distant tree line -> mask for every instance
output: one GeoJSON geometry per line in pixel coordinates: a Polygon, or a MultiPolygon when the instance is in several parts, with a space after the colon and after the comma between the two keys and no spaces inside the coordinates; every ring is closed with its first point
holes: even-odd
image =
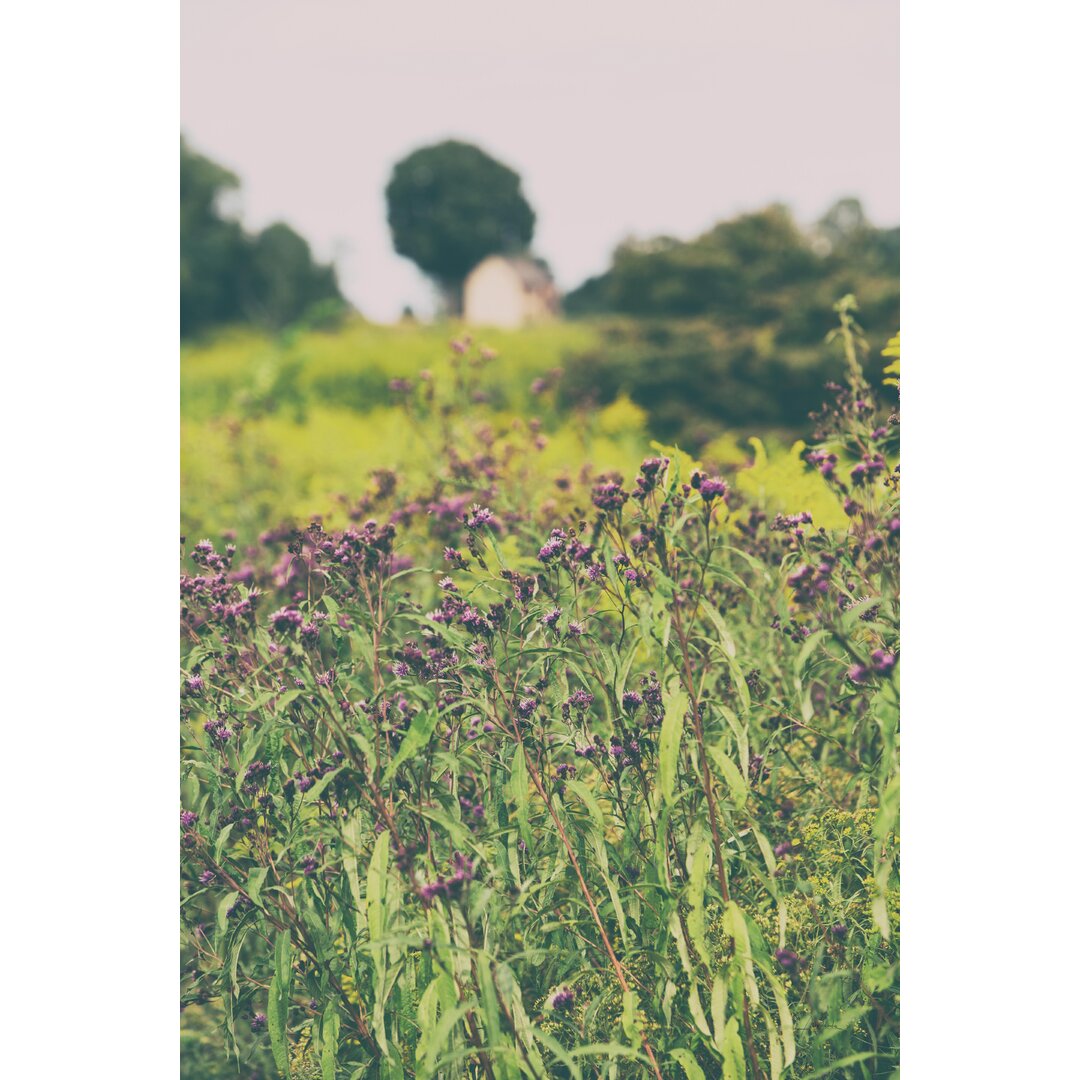
{"type": "Polygon", "coordinates": [[[191,149],[181,137],[180,172],[180,320],[182,337],[191,337],[229,324],[248,323],[275,331],[300,319],[332,314],[345,307],[333,267],[317,263],[306,240],[285,223],[274,223],[256,234],[248,233],[223,204],[231,193],[239,189],[239,180],[232,172],[191,149]]]}
{"type": "Polygon", "coordinates": [[[775,205],[718,224],[698,238],[683,242],[669,237],[623,243],[615,252],[610,269],[564,297],[567,315],[600,319],[603,335],[601,347],[567,359],[561,391],[565,404],[606,404],[623,392],[649,411],[651,431],[694,447],[714,436],[718,425],[743,429],[779,428],[804,434],[809,411],[820,405],[822,384],[837,374],[837,359],[821,343],[835,322],[834,302],[850,292],[859,298],[859,319],[870,341],[870,368],[879,367],[880,350],[900,325],[899,230],[873,227],[856,199],[839,200],[811,229],[800,229],[785,206],[775,205]]]}
{"type": "Polygon", "coordinates": [[[895,322],[899,308],[899,228],[879,229],[868,223],[858,199],[841,199],[811,230],[800,229],[785,206],[775,205],[722,222],[694,240],[682,241],[668,237],[627,241],[615,250],[610,270],[589,280],[564,298],[565,311],[574,315],[615,314],[651,319],[709,319],[729,329],[769,327],[778,345],[816,344],[834,323],[833,302],[848,291],[858,293],[865,322],[895,322]]]}

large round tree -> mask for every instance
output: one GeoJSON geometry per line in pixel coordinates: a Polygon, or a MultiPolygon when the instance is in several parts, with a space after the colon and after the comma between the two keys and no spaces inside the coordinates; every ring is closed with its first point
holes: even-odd
{"type": "Polygon", "coordinates": [[[522,193],[520,176],[475,146],[457,141],[447,141],[414,151],[396,165],[386,189],[388,216],[396,252],[414,261],[441,288],[450,314],[460,314],[463,279],[482,259],[492,254],[525,250],[532,238],[536,216],[522,193]]]}

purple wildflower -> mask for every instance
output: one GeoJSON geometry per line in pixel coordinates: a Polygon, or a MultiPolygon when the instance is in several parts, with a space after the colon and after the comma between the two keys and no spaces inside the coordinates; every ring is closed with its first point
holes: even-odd
{"type": "Polygon", "coordinates": [[[556,528],[551,531],[549,538],[539,550],[537,556],[541,562],[546,564],[556,558],[564,552],[568,535],[562,529],[556,528]]]}
{"type": "Polygon", "coordinates": [[[605,511],[619,511],[628,499],[630,495],[621,488],[621,481],[610,480],[594,486],[592,493],[592,503],[599,509],[605,511]]]}
{"type": "Polygon", "coordinates": [[[584,710],[590,707],[593,701],[593,695],[586,690],[579,688],[572,693],[569,698],[569,702],[575,709],[584,710]]]}
{"type": "Polygon", "coordinates": [[[871,663],[874,670],[879,674],[888,674],[895,667],[896,661],[896,655],[879,649],[874,651],[871,655],[871,663]]]}
{"type": "Polygon", "coordinates": [[[475,530],[490,524],[494,521],[494,515],[490,509],[474,504],[468,514],[466,514],[463,520],[467,528],[471,530],[475,530]]]}
{"type": "Polygon", "coordinates": [[[274,612],[269,616],[271,625],[275,632],[285,633],[292,629],[301,627],[304,621],[301,612],[294,608],[285,607],[274,612]]]}
{"type": "Polygon", "coordinates": [[[726,482],[718,478],[701,477],[696,485],[694,485],[692,479],[692,485],[697,487],[702,497],[707,503],[717,498],[722,498],[727,494],[728,488],[726,482]]]}
{"type": "Polygon", "coordinates": [[[774,957],[779,966],[790,974],[796,972],[801,964],[801,958],[796,954],[788,950],[779,948],[774,952],[774,957]]]}

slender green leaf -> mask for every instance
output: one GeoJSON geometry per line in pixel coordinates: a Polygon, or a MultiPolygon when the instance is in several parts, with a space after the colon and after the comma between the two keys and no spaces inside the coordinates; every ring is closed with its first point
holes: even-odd
{"type": "Polygon", "coordinates": [[[661,728],[659,743],[659,785],[662,798],[667,803],[672,803],[678,766],[679,749],[684,725],[684,719],[688,706],[688,699],[685,691],[680,688],[669,696],[661,728]]]}
{"type": "Polygon", "coordinates": [[[671,1051],[671,1056],[682,1068],[687,1080],[706,1080],[705,1073],[696,1061],[690,1050],[683,1048],[676,1048],[671,1051]]]}

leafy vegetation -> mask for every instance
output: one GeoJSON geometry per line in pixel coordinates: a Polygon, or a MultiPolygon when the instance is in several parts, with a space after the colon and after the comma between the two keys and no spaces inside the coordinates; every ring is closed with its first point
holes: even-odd
{"type": "Polygon", "coordinates": [[[522,192],[520,175],[475,146],[452,139],[416,150],[396,164],[386,190],[389,223],[396,251],[414,261],[441,289],[450,314],[460,315],[462,286],[467,275],[481,260],[492,254],[524,251],[532,239],[536,215],[522,192]]]}
{"type": "MultiPolygon", "coordinates": [[[[593,420],[599,464],[589,466],[575,443],[553,468],[546,456],[578,419],[561,411],[538,357],[527,420],[505,366],[462,340],[430,375],[396,371],[398,402],[332,414],[375,429],[385,451],[423,446],[403,468],[380,467],[327,518],[246,538],[185,541],[181,615],[183,979],[189,1073],[209,1055],[208,1018],[220,1020],[221,1055],[254,1076],[333,1077],[754,1077],[892,1077],[898,1065],[898,418],[866,378],[866,346],[850,300],[840,303],[829,402],[814,419],[814,442],[780,454],[756,442],[752,463],[734,438],[720,433],[693,456],[675,446],[647,445],[645,413],[624,397],[593,420]]],[[[326,360],[282,374],[295,341],[267,359],[268,380],[255,395],[241,360],[210,374],[185,361],[188,441],[212,432],[221,401],[264,434],[276,423],[322,429],[332,409],[315,389],[326,360]]],[[[185,500],[198,495],[187,442],[185,500]]]]}
{"type": "Polygon", "coordinates": [[[864,319],[878,332],[871,340],[871,378],[881,373],[876,358],[899,319],[899,229],[878,229],[868,222],[857,199],[843,199],[809,230],[800,230],[785,207],[776,205],[722,222],[689,243],[666,237],[626,242],[616,250],[610,270],[565,297],[566,313],[595,320],[600,341],[592,348],[568,358],[562,390],[566,402],[593,401],[602,407],[622,393],[649,410],[650,431],[662,438],[699,448],[719,425],[748,431],[777,430],[804,435],[806,414],[820,404],[820,387],[831,375],[818,344],[831,326],[834,299],[858,289],[864,319]]]}
{"type": "Polygon", "coordinates": [[[617,314],[641,319],[710,319],[730,329],[769,327],[779,345],[815,346],[829,329],[834,299],[858,288],[864,316],[876,327],[895,326],[899,311],[899,229],[878,229],[868,222],[858,200],[845,199],[834,205],[810,231],[800,229],[785,206],[777,204],[721,222],[695,240],[684,242],[668,237],[628,241],[615,250],[610,271],[590,280],[565,298],[566,311],[576,315],[617,314]]]}
{"type": "Polygon", "coordinates": [[[182,336],[188,337],[233,324],[248,323],[276,330],[313,314],[328,319],[345,308],[333,268],[315,263],[308,243],[286,223],[275,223],[252,237],[223,204],[239,187],[239,179],[230,171],[192,150],[182,137],[180,151],[180,319],[182,336]]]}

